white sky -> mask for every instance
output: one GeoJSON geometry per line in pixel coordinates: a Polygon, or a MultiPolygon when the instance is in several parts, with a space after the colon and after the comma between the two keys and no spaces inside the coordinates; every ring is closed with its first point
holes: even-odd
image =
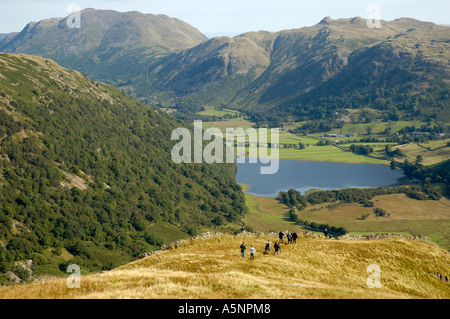
{"type": "Polygon", "coordinates": [[[68,15],[67,9],[69,5],[75,4],[82,8],[110,9],[120,11],[138,11],[144,13],[163,14],[180,19],[192,25],[208,36],[224,35],[233,36],[244,32],[261,30],[276,31],[314,25],[327,15],[334,19],[359,16],[368,19],[370,14],[366,9],[372,4],[378,5],[381,10],[381,19],[386,20],[392,20],[402,17],[410,17],[425,21],[430,21],[440,24],[450,24],[450,0],[442,0],[320,0],[212,0],[0,0],[0,33],[7,33],[22,30],[27,23],[53,17],[64,17],[68,15]]]}

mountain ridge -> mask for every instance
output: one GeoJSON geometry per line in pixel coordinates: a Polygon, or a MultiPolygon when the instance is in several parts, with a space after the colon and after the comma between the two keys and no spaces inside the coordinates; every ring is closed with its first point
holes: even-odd
{"type": "MultiPolygon", "coordinates": [[[[357,63],[355,57],[362,56],[361,52],[370,50],[374,46],[392,42],[392,48],[385,46],[391,55],[398,55],[398,49],[424,55],[424,63],[430,63],[436,66],[428,76],[431,81],[444,75],[442,83],[448,92],[449,71],[445,61],[449,61],[447,40],[450,35],[450,29],[430,23],[407,18],[403,18],[388,22],[383,20],[380,29],[369,29],[365,20],[357,17],[350,19],[323,19],[318,25],[272,33],[263,31],[245,33],[233,38],[221,38],[225,49],[214,47],[214,40],[209,40],[201,44],[211,50],[210,56],[200,55],[194,56],[196,65],[209,66],[197,73],[189,74],[192,78],[199,77],[194,87],[189,85],[181,88],[179,84],[186,77],[184,73],[173,74],[171,65],[176,65],[183,70],[185,59],[196,47],[163,57],[149,69],[149,75],[155,85],[171,91],[191,105],[214,105],[218,107],[227,107],[258,115],[270,110],[272,115],[282,112],[283,116],[296,115],[298,109],[307,104],[303,97],[313,89],[317,91],[335,76],[353,67],[348,62],[357,63]],[[217,59],[224,56],[241,55],[247,58],[256,56],[252,50],[253,55],[245,54],[245,49],[237,49],[228,53],[238,39],[246,39],[248,43],[255,44],[261,52],[269,53],[269,60],[258,64],[261,59],[254,63],[261,70],[255,75],[240,77],[235,73],[227,74],[226,70],[232,70],[236,63],[231,59],[217,59]],[[403,40],[407,38],[421,46],[420,50],[413,49],[403,40]],[[433,52],[433,46],[439,42],[442,47],[441,52],[433,52]],[[438,56],[444,52],[443,57],[438,56]]],[[[402,91],[408,83],[408,78],[396,77],[402,91]]],[[[399,58],[407,69],[411,67],[406,55],[399,58]]],[[[376,60],[383,56],[370,55],[374,63],[384,64],[376,60]]],[[[323,93],[317,93],[317,100],[327,98],[323,93]]],[[[421,95],[424,89],[416,86],[421,95]]],[[[335,98],[342,99],[342,93],[335,98]]],[[[362,92],[366,88],[356,88],[362,92]]],[[[353,70],[355,77],[360,75],[353,70]]],[[[368,103],[360,100],[359,104],[368,103]]],[[[190,60],[189,67],[194,63],[190,60]]],[[[426,70],[421,70],[420,75],[426,70]]]]}
{"type": "MultiPolygon", "coordinates": [[[[444,105],[433,103],[432,99],[440,101],[449,89],[450,80],[448,60],[450,28],[410,18],[399,18],[392,21],[381,20],[381,28],[368,28],[366,19],[360,17],[333,19],[326,17],[316,25],[274,32],[262,31],[251,31],[232,37],[217,37],[209,39],[194,28],[184,25],[172,30],[174,35],[182,29],[187,38],[181,42],[171,43],[170,36],[155,42],[156,46],[147,41],[149,33],[141,33],[137,21],[146,15],[135,12],[123,13],[90,9],[81,13],[87,22],[83,38],[87,46],[94,31],[89,29],[89,24],[122,17],[116,25],[118,29],[123,29],[122,36],[113,36],[111,32],[91,53],[88,49],[79,56],[60,43],[46,43],[47,50],[59,50],[63,53],[56,60],[66,67],[77,69],[95,79],[111,84],[130,94],[149,105],[179,109],[174,113],[177,117],[191,119],[203,106],[226,107],[243,111],[252,117],[255,122],[277,124],[277,120],[267,120],[293,117],[298,120],[304,120],[307,113],[311,118],[329,116],[333,110],[333,104],[349,104],[346,108],[366,106],[377,109],[390,108],[384,105],[398,103],[400,96],[386,89],[382,103],[373,103],[379,97],[375,91],[382,89],[383,81],[378,80],[395,67],[398,71],[393,84],[400,92],[414,97],[407,104],[414,104],[414,99],[424,100],[424,108],[429,108],[428,112],[422,112],[422,120],[432,116],[438,117],[447,112],[448,102],[443,101],[444,105]],[[372,81],[375,86],[371,92],[364,83],[352,90],[364,99],[336,90],[343,84],[333,78],[342,78],[346,76],[361,78],[354,65],[362,64],[365,59],[380,66],[384,66],[383,55],[396,56],[398,51],[408,52],[422,60],[413,61],[409,55],[400,55],[397,66],[376,69],[382,75],[374,74],[366,67],[365,78],[358,81],[372,81]],[[423,78],[421,86],[411,86],[410,77],[417,75],[423,78]],[[431,94],[426,93],[426,87],[438,82],[441,89],[431,94]],[[333,97],[327,91],[332,82],[335,87],[333,97]],[[384,44],[383,50],[376,51],[371,47],[384,44]],[[438,44],[442,53],[435,52],[438,44]]],[[[0,50],[43,55],[53,59],[52,54],[39,51],[39,45],[22,46],[19,34],[0,43],[0,50]]],[[[168,28],[172,24],[179,25],[181,21],[172,17],[158,21],[168,28]]],[[[401,117],[416,116],[411,107],[404,107],[399,113],[401,117]]],[[[158,31],[151,36],[156,39],[166,32],[155,27],[158,31]]],[[[50,34],[57,34],[57,28],[49,26],[46,30],[50,34]]],[[[29,34],[30,41],[37,37],[29,34]]],[[[25,28],[21,34],[27,35],[25,28]]]]}
{"type": "Polygon", "coordinates": [[[67,289],[65,278],[49,278],[46,282],[10,287],[0,287],[0,292],[6,298],[42,298],[93,298],[120,298],[231,299],[286,299],[325,298],[329,299],[348,298],[365,299],[448,298],[450,292],[448,285],[448,252],[425,240],[415,240],[394,236],[390,238],[375,238],[371,240],[351,239],[339,239],[331,240],[309,233],[301,234],[295,244],[282,243],[279,255],[263,254],[265,244],[269,239],[273,244],[278,238],[277,234],[248,233],[244,232],[235,236],[218,233],[206,233],[187,241],[174,243],[169,249],[155,253],[105,273],[80,276],[80,289],[67,289]],[[250,244],[256,248],[255,260],[250,260],[248,254],[250,244]],[[247,247],[245,258],[241,257],[239,246],[244,242],[247,247]],[[374,288],[377,282],[371,266],[379,269],[379,285],[374,288]]]}

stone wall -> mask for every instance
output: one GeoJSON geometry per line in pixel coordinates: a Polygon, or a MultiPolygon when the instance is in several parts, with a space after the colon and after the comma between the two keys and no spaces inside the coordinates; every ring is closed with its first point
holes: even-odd
{"type": "Polygon", "coordinates": [[[425,236],[410,236],[397,234],[387,233],[382,233],[382,234],[360,235],[354,235],[346,234],[338,237],[337,240],[377,240],[391,238],[397,239],[401,239],[417,241],[423,241],[437,246],[437,244],[432,241],[429,237],[425,236]]]}

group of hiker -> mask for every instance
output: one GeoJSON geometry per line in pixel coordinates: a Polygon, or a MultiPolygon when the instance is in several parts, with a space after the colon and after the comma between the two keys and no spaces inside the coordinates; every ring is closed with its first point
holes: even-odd
{"type": "MultiPolygon", "coordinates": [[[[288,240],[286,244],[296,243],[297,237],[298,239],[298,234],[294,231],[293,233],[287,232],[285,235],[285,233],[281,231],[278,235],[279,235],[279,240],[275,241],[274,246],[274,255],[279,255],[279,251],[281,250],[280,242],[283,243],[284,241],[284,237],[286,236],[288,240]]],[[[270,240],[269,239],[266,243],[265,247],[264,254],[270,254],[271,244],[270,240]]],[[[249,250],[250,252],[250,259],[253,260],[256,252],[256,251],[252,244],[249,250]]],[[[240,247],[241,251],[241,255],[243,259],[244,258],[246,249],[245,242],[243,242],[240,247]]]]}
{"type": "MultiPolygon", "coordinates": [[[[287,232],[286,236],[288,241],[288,244],[292,243],[296,243],[297,237],[298,239],[298,234],[294,231],[293,233],[287,232]]],[[[283,239],[285,235],[284,232],[280,231],[279,236],[279,240],[280,238],[281,243],[283,243],[283,239]]]]}

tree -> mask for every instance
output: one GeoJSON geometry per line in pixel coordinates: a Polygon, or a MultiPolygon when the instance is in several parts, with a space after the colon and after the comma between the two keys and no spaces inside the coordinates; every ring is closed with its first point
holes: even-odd
{"type": "Polygon", "coordinates": [[[392,129],[390,128],[386,128],[384,132],[385,135],[390,136],[392,133],[392,129]]]}
{"type": "Polygon", "coordinates": [[[289,216],[290,220],[294,222],[298,222],[299,220],[298,213],[297,215],[296,209],[295,207],[291,207],[289,211],[289,216]]]}
{"type": "Polygon", "coordinates": [[[389,216],[385,210],[380,208],[375,208],[374,210],[374,214],[378,217],[382,217],[389,216]]]}
{"type": "Polygon", "coordinates": [[[370,214],[362,214],[360,217],[361,220],[364,220],[370,216],[370,214]]]}
{"type": "Polygon", "coordinates": [[[418,154],[416,158],[416,162],[418,163],[423,162],[423,156],[420,154],[418,154]]]}
{"type": "Polygon", "coordinates": [[[220,226],[224,224],[225,223],[225,219],[221,216],[218,216],[212,220],[212,223],[217,226],[220,226]]]}
{"type": "Polygon", "coordinates": [[[396,169],[398,166],[396,161],[392,160],[390,163],[390,168],[392,169],[396,169]]]}

